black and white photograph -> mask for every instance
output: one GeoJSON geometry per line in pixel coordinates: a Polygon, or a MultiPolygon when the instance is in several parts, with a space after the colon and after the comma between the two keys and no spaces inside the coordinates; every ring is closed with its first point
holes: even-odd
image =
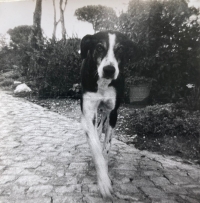
{"type": "Polygon", "coordinates": [[[8,0],[0,0],[0,203],[192,203],[200,203],[200,0],[8,0]]]}

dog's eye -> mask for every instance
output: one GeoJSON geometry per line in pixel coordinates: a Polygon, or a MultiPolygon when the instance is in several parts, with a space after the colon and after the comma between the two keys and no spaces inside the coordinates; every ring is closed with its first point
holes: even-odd
{"type": "Polygon", "coordinates": [[[104,49],[104,47],[100,44],[98,44],[96,49],[97,49],[98,52],[102,52],[104,49]]]}
{"type": "Polygon", "coordinates": [[[117,52],[122,53],[124,51],[124,47],[123,46],[119,46],[117,50],[117,52]]]}

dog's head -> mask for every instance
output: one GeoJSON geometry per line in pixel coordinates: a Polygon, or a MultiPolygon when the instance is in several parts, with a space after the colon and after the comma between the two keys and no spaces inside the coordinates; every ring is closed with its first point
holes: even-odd
{"type": "Polygon", "coordinates": [[[133,58],[136,53],[136,48],[135,44],[124,35],[118,32],[108,31],[104,32],[100,32],[96,34],[92,35],[87,35],[82,39],[81,44],[81,53],[82,59],[85,59],[90,56],[95,63],[97,68],[97,71],[99,78],[113,79],[117,79],[119,73],[123,67],[124,62],[129,58],[128,56],[132,55],[133,58]]]}

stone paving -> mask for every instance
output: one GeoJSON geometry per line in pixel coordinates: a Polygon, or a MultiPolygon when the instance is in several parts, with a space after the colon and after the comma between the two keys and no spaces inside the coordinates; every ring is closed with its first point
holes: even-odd
{"type": "MultiPolygon", "coordinates": [[[[49,111],[22,98],[17,98],[0,90],[0,203],[102,203],[108,201],[102,199],[97,186],[96,174],[87,142],[80,125],[79,121],[74,120],[49,111]]],[[[182,159],[171,157],[163,156],[145,151],[140,151],[121,142],[113,138],[109,168],[109,175],[112,180],[114,189],[113,202],[120,203],[130,202],[143,203],[182,203],[186,202],[193,203],[200,203],[200,167],[192,164],[184,164],[182,159]]]]}

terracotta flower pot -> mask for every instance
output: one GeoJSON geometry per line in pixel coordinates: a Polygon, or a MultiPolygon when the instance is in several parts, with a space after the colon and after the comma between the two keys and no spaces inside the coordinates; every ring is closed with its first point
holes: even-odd
{"type": "Polygon", "coordinates": [[[131,85],[130,87],[130,91],[129,95],[130,103],[135,104],[133,103],[142,104],[147,103],[148,98],[150,93],[151,86],[150,82],[148,85],[148,83],[144,83],[144,84],[135,85],[131,85]]]}

